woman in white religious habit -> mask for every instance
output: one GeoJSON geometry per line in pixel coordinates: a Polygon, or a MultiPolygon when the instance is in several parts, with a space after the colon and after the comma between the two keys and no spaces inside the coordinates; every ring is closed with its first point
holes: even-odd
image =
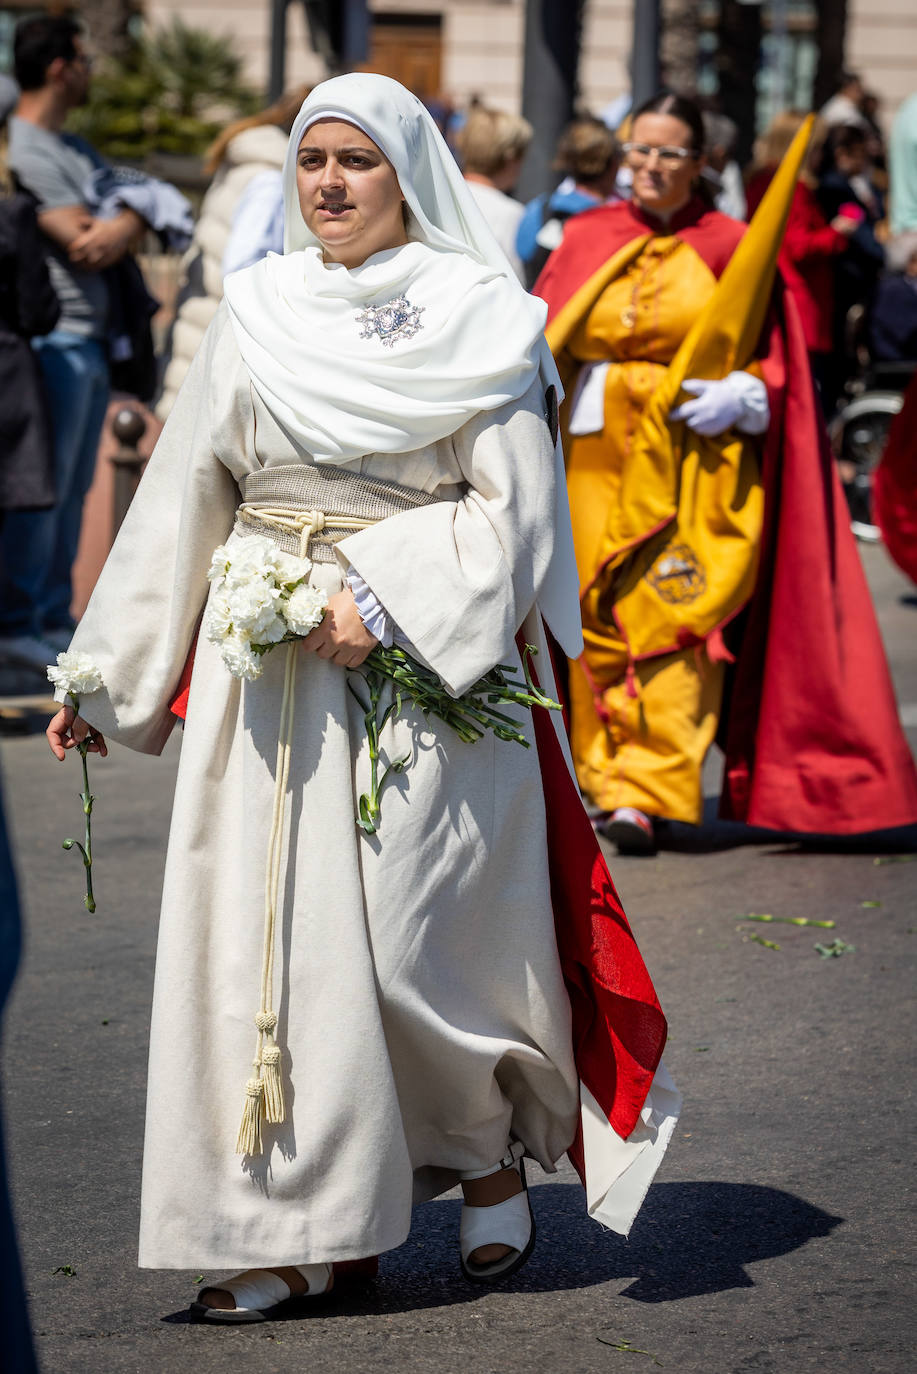
{"type": "Polygon", "coordinates": [[[205,336],[72,644],[100,668],[103,685],[52,720],[48,737],[59,758],[89,735],[94,753],[110,738],[147,753],[161,752],[179,711],[186,719],[165,876],[152,1022],[140,1246],[142,1267],[245,1271],[202,1291],[192,1311],[200,1321],[258,1321],[292,1299],[329,1291],[335,1263],[378,1254],[405,1241],[412,1205],[463,1184],[460,1259],[466,1279],[492,1284],[524,1264],[535,1242],[522,1156],[550,1171],[568,1148],[583,1173],[591,1215],[626,1234],[667,1144],[678,1098],[659,1066],[665,1022],[575,798],[560,721],[539,708],[507,707],[530,750],[487,733],[473,744],[405,700],[378,737],[385,759],[407,763],[386,781],[378,828],[357,824],[372,769],[361,668],[377,643],[402,645],[457,698],[498,664],[521,666],[517,638],[543,649],[535,664],[544,690],[554,692],[544,625],[570,657],[581,651],[577,582],[553,408],[557,376],[543,340],[544,307],[518,286],[423,105],[391,79],[356,73],[317,86],[293,126],[285,168],[285,251],[227,278],[225,299],[205,336]],[[267,542],[278,558],[297,559],[328,608],[307,637],[259,656],[220,619],[219,576],[267,542]],[[562,792],[566,855],[589,854],[588,863],[549,865],[549,809],[562,792]]]}

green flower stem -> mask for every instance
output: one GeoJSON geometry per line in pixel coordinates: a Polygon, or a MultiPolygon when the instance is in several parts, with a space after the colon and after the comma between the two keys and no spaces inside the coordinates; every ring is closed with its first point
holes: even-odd
{"type": "Polygon", "coordinates": [[[768,923],[783,923],[803,927],[818,927],[828,929],[834,929],[836,924],[834,920],[821,920],[799,917],[783,917],[766,914],[749,913],[740,917],[740,920],[768,923]]]}
{"type": "Polygon", "coordinates": [[[366,683],[369,691],[369,705],[364,702],[348,677],[348,688],[363,710],[370,756],[370,791],[360,796],[357,823],[367,834],[375,834],[378,828],[381,811],[381,792],[390,774],[402,771],[408,760],[407,756],[390,763],[379,778],[381,731],[390,718],[397,713],[400,703],[398,698],[379,716],[379,707],[386,678],[371,668],[368,672],[358,671],[357,675],[361,676],[366,683]]]}
{"type": "Polygon", "coordinates": [[[377,645],[354,673],[365,680],[370,698],[367,704],[348,679],[348,686],[363,710],[370,756],[370,790],[360,797],[357,824],[369,835],[378,831],[381,811],[380,795],[390,774],[402,772],[410,756],[392,761],[379,776],[381,732],[388,720],[399,715],[404,697],[425,715],[436,717],[452,728],[463,742],[474,743],[489,729],[499,739],[530,747],[515,718],[497,707],[496,703],[559,710],[561,705],[539,690],[532,678],[529,663],[537,650],[526,644],[522,658],[524,683],[511,676],[512,666],[499,664],[457,699],[449,695],[438,676],[400,648],[377,645]],[[387,681],[395,688],[395,701],[379,716],[382,693],[387,681]]]}
{"type": "MultiPolygon", "coordinates": [[[[96,911],[92,882],[92,861],[91,818],[94,798],[89,789],[88,768],[88,759],[89,743],[88,739],[76,745],[81,758],[83,779],[83,790],[80,795],[84,817],[84,843],[67,838],[61,846],[68,851],[75,847],[80,851],[84,867],[86,880],[85,908],[92,914],[96,911]]],[[[79,698],[72,693],[68,693],[76,713],[79,713],[79,698]]]]}
{"type": "Polygon", "coordinates": [[[92,884],[92,860],[91,817],[94,798],[89,791],[88,768],[88,744],[86,740],[77,747],[81,757],[83,776],[83,791],[81,795],[85,820],[85,840],[82,846],[87,888],[84,900],[87,910],[93,914],[96,909],[92,884]]]}

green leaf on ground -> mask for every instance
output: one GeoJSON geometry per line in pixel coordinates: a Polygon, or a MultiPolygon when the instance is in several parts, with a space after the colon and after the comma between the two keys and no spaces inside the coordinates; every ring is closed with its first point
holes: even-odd
{"type": "Polygon", "coordinates": [[[827,959],[840,956],[854,952],[856,947],[839,938],[835,938],[829,946],[817,942],[813,948],[819,953],[822,959],[827,959]]]}
{"type": "Polygon", "coordinates": [[[874,866],[883,866],[888,864],[903,863],[910,863],[917,860],[917,854],[907,854],[903,855],[894,855],[878,857],[874,858],[873,862],[874,866]]]}
{"type": "Polygon", "coordinates": [[[55,1270],[52,1271],[52,1276],[59,1274],[61,1274],[66,1277],[73,1277],[77,1276],[77,1272],[70,1264],[58,1266],[55,1270]]]}
{"type": "Polygon", "coordinates": [[[203,1273],[199,1273],[192,1281],[193,1285],[197,1286],[203,1283],[204,1277],[205,1277],[203,1273]]]}
{"type": "Polygon", "coordinates": [[[613,1349],[626,1353],[633,1353],[645,1355],[652,1359],[657,1366],[662,1367],[661,1363],[652,1352],[634,1346],[629,1340],[623,1339],[614,1339],[597,1333],[596,1339],[601,1343],[613,1349]]]}
{"type": "Polygon", "coordinates": [[[877,900],[868,900],[861,903],[861,907],[864,909],[869,909],[880,908],[882,904],[877,900]]]}

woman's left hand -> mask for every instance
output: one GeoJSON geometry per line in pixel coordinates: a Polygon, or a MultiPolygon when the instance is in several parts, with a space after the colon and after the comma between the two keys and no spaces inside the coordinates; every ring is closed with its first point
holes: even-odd
{"type": "Polygon", "coordinates": [[[366,629],[357,609],[353,594],[348,587],[329,598],[327,609],[321,623],[302,640],[302,648],[347,668],[357,668],[380,641],[366,629]]]}

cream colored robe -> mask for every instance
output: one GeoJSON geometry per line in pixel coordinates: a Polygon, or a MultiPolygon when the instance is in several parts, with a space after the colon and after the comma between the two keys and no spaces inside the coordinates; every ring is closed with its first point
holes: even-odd
{"type": "MultiPolygon", "coordinates": [[[[400,1245],[408,1233],[411,1205],[455,1185],[456,1171],[484,1168],[498,1160],[511,1132],[548,1171],[573,1139],[580,1099],[550,903],[543,799],[537,752],[488,737],[472,746],[408,710],[384,732],[389,756],[411,752],[411,764],[383,793],[381,831],[369,838],[355,827],[357,799],[369,780],[363,721],[341,668],[303,652],[299,659],[275,1000],[289,1112],[284,1126],[264,1126],[265,1155],[244,1161],[233,1152],[256,1033],[261,957],[263,890],[285,649],[266,656],[264,676],[251,685],[232,678],[203,634],[198,642],[166,866],[152,1023],[140,1248],[141,1266],[208,1269],[327,1261],[365,1256],[400,1245]]],[[[457,694],[497,662],[516,662],[515,630],[541,637],[534,608],[554,544],[554,457],[537,384],[521,402],[475,418],[450,438],[413,453],[369,456],[349,466],[431,492],[444,499],[350,536],[339,546],[341,565],[315,564],[312,576],[333,593],[350,561],[426,659],[457,694]]],[[[105,687],[83,701],[82,714],[107,735],[143,752],[160,752],[175,722],[168,709],[204,606],[211,553],[230,534],[242,476],[261,467],[305,462],[254,394],[222,306],[183,388],[74,640],[102,669],[105,687]]],[[[591,1112],[591,1210],[626,1232],[671,1130],[658,1102],[626,1144],[591,1112]],[[626,1198],[602,1201],[624,1173],[626,1198]]]]}

